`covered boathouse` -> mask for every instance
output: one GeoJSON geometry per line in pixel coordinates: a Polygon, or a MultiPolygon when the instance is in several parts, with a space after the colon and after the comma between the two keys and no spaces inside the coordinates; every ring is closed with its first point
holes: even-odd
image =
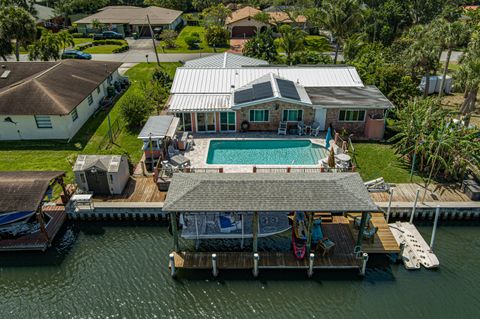
{"type": "Polygon", "coordinates": [[[66,219],[65,205],[69,198],[63,179],[66,174],[62,171],[0,171],[0,222],[0,251],[18,251],[22,250],[39,251],[44,251],[50,246],[66,219]],[[63,191],[61,195],[62,204],[58,205],[52,201],[53,190],[56,185],[60,186],[63,191]],[[23,213],[24,217],[9,221],[7,216],[15,216],[12,214],[19,215],[23,213]]]}
{"type": "MultiPolygon", "coordinates": [[[[173,177],[164,205],[163,210],[170,213],[173,242],[173,251],[170,255],[170,266],[173,276],[176,269],[212,269],[215,276],[219,269],[252,269],[256,276],[259,269],[307,269],[310,276],[314,269],[358,269],[363,275],[369,253],[382,254],[399,252],[399,248],[379,208],[373,203],[359,173],[176,173],[173,177]],[[306,241],[307,253],[303,259],[296,259],[292,251],[259,251],[258,246],[258,238],[262,231],[261,220],[273,214],[282,214],[287,218],[295,212],[304,213],[306,217],[308,237],[306,241]],[[251,250],[243,247],[236,251],[182,251],[179,246],[179,237],[200,240],[207,238],[223,238],[213,229],[210,237],[205,236],[205,228],[214,224],[210,216],[220,216],[224,214],[241,215],[240,222],[234,222],[241,231],[240,237],[242,245],[247,229],[251,229],[252,246],[251,250]],[[321,228],[324,236],[335,244],[335,249],[329,252],[314,249],[312,245],[312,227],[315,219],[321,219],[321,228]],[[187,232],[193,227],[197,236],[187,232]],[[371,229],[371,238],[364,238],[371,229]],[[195,216],[187,221],[187,216],[195,216]],[[246,222],[251,223],[247,228],[246,222]]],[[[225,234],[224,238],[234,238],[225,234]]]]}

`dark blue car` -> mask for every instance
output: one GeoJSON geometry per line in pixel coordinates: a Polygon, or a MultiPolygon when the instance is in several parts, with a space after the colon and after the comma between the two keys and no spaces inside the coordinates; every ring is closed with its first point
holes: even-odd
{"type": "Polygon", "coordinates": [[[82,52],[83,51],[75,50],[66,50],[62,55],[61,59],[80,59],[91,60],[92,58],[91,54],[82,52]]]}

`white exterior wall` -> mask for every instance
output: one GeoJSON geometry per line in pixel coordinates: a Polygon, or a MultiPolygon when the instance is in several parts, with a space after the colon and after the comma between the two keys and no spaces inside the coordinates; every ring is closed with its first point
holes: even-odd
{"type": "MultiPolygon", "coordinates": [[[[72,121],[72,114],[64,115],[50,115],[50,119],[52,124],[52,128],[37,128],[34,115],[0,115],[0,140],[23,140],[46,139],[71,139],[97,109],[100,101],[106,94],[106,90],[108,86],[108,78],[100,86],[100,93],[95,89],[92,93],[93,101],[92,105],[88,105],[88,96],[76,108],[78,115],[77,121],[72,121]],[[3,121],[9,116],[16,124],[3,121]]],[[[118,69],[112,75],[112,83],[119,79],[118,69]]]]}
{"type": "Polygon", "coordinates": [[[108,177],[108,181],[110,189],[111,194],[122,194],[123,190],[125,186],[128,181],[130,175],[129,170],[128,161],[126,157],[122,157],[118,172],[114,173],[107,173],[108,177]]]}

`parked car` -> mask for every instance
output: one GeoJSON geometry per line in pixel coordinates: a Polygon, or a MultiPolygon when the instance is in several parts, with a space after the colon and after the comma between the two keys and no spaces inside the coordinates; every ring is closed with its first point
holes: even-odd
{"type": "Polygon", "coordinates": [[[91,54],[87,53],[77,50],[67,50],[62,54],[61,59],[80,59],[91,60],[92,58],[91,54]]]}
{"type": "Polygon", "coordinates": [[[100,34],[95,34],[93,38],[93,40],[97,40],[112,39],[124,39],[124,36],[120,33],[112,31],[105,31],[100,34]]]}

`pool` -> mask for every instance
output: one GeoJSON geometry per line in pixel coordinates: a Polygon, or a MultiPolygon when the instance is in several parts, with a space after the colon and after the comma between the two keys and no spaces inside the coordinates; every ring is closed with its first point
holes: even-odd
{"type": "Polygon", "coordinates": [[[207,160],[207,164],[226,164],[249,165],[316,165],[320,159],[324,158],[328,155],[326,149],[320,145],[314,144],[309,140],[211,140],[208,151],[207,160]]]}

